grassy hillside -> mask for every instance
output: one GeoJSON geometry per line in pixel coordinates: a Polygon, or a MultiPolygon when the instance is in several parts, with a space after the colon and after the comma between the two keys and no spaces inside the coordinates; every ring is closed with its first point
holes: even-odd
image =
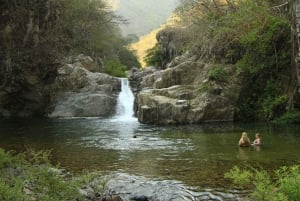
{"type": "Polygon", "coordinates": [[[136,54],[140,63],[141,63],[142,67],[146,67],[146,64],[144,60],[143,60],[146,55],[146,51],[149,49],[153,48],[157,42],[156,39],[156,35],[159,31],[163,29],[167,26],[174,24],[174,20],[176,20],[176,18],[175,16],[171,16],[167,21],[167,22],[163,24],[159,27],[150,32],[149,34],[142,36],[138,42],[131,44],[130,48],[136,51],[136,54]]]}
{"type": "Polygon", "coordinates": [[[156,40],[156,35],[158,31],[162,29],[161,27],[154,30],[148,34],[140,38],[140,39],[138,42],[134,43],[129,47],[137,52],[136,53],[136,54],[140,63],[141,63],[142,67],[145,67],[146,65],[146,64],[143,60],[146,54],[146,50],[150,49],[150,48],[154,47],[157,41],[156,40]]]}

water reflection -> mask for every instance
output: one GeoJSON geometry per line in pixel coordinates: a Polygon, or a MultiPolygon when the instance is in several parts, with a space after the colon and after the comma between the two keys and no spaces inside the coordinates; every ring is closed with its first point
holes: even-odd
{"type": "Polygon", "coordinates": [[[202,187],[218,187],[227,185],[223,174],[235,165],[259,165],[269,168],[275,168],[282,165],[287,165],[299,160],[300,146],[300,126],[288,127],[274,127],[270,129],[267,125],[247,124],[209,124],[182,126],[159,127],[140,124],[136,119],[123,121],[119,119],[77,118],[75,119],[52,119],[0,121],[0,147],[8,149],[24,150],[25,147],[36,149],[51,149],[54,161],[73,171],[80,171],[84,169],[94,170],[124,172],[135,175],[143,175],[155,178],[179,180],[190,186],[202,187]],[[256,132],[263,134],[264,146],[257,150],[255,146],[247,149],[240,149],[237,145],[240,135],[246,129],[252,141],[256,132]]]}

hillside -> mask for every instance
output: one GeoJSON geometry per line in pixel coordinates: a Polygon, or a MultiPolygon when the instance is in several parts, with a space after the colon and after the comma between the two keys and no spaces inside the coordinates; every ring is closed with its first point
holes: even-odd
{"type": "Polygon", "coordinates": [[[165,28],[170,25],[174,24],[174,21],[176,21],[176,17],[172,16],[170,17],[169,17],[167,21],[163,24],[157,28],[153,30],[149,33],[141,37],[140,37],[139,41],[135,42],[136,43],[131,44],[130,48],[136,51],[136,54],[140,63],[141,63],[142,67],[146,67],[146,64],[144,60],[143,60],[146,55],[146,51],[149,49],[153,48],[157,42],[156,39],[156,34],[161,30],[165,28]]]}
{"type": "Polygon", "coordinates": [[[129,34],[134,34],[140,37],[147,34],[158,27],[162,24],[166,22],[171,13],[172,13],[179,3],[179,0],[150,0],[152,1],[146,0],[108,0],[113,6],[113,7],[117,9],[117,14],[123,16],[127,21],[128,19],[128,24],[120,26],[125,36],[129,34]]]}

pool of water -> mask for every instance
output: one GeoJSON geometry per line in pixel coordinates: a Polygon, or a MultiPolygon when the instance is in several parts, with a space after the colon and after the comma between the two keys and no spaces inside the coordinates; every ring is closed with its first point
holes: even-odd
{"type": "Polygon", "coordinates": [[[0,120],[0,147],[8,150],[12,149],[20,151],[30,148],[35,150],[48,149],[52,150],[52,159],[54,163],[60,163],[62,167],[74,172],[80,172],[84,170],[96,170],[106,172],[114,172],[135,175],[164,180],[176,180],[198,189],[211,188],[226,188],[228,181],[224,179],[224,173],[235,165],[251,165],[257,167],[263,167],[271,170],[284,165],[299,163],[300,143],[300,125],[275,127],[264,124],[244,124],[222,123],[180,126],[153,126],[140,124],[135,118],[125,120],[119,119],[81,118],[71,119],[50,119],[28,120],[0,120]],[[264,146],[259,149],[251,148],[239,148],[237,144],[242,131],[247,131],[251,140],[254,140],[254,136],[257,131],[262,134],[264,146]]]}

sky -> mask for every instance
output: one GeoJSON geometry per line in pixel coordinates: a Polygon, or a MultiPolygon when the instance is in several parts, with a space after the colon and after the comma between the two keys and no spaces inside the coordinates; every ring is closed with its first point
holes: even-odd
{"type": "Polygon", "coordinates": [[[116,10],[117,14],[123,16],[129,23],[125,25],[121,25],[122,32],[124,36],[130,34],[134,34],[140,37],[149,33],[153,30],[159,27],[160,25],[165,23],[168,18],[177,6],[179,4],[179,0],[107,0],[112,6],[116,10]]]}

